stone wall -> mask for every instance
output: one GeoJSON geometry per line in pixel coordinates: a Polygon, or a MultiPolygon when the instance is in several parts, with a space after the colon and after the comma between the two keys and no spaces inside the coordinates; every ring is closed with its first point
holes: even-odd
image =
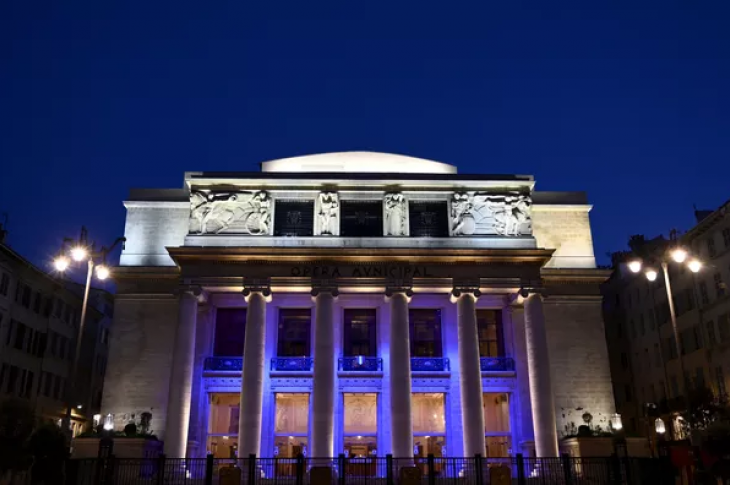
{"type": "Polygon", "coordinates": [[[554,297],[545,299],[544,306],[554,396],[559,437],[565,434],[565,425],[574,422],[576,427],[584,423],[580,417],[587,411],[593,415],[593,424],[607,429],[610,416],[615,412],[615,408],[608,357],[601,311],[601,302],[597,299],[566,299],[554,297]]]}
{"type": "Polygon", "coordinates": [[[172,247],[183,246],[188,231],[190,208],[189,202],[125,202],[127,212],[125,230],[126,243],[120,259],[120,266],[175,266],[168,254],[166,247],[172,247]]]}
{"type": "Polygon", "coordinates": [[[139,414],[145,411],[152,413],[151,431],[161,439],[164,437],[164,430],[174,341],[178,315],[178,299],[171,295],[167,297],[159,295],[144,296],[118,295],[115,300],[115,312],[114,323],[110,333],[109,358],[104,387],[102,406],[102,414],[114,413],[116,429],[120,429],[132,419],[130,415],[135,414],[135,420],[139,422],[139,414]]]}
{"type": "Polygon", "coordinates": [[[543,206],[535,205],[533,209],[533,235],[537,241],[537,246],[541,248],[556,249],[553,257],[546,267],[565,268],[595,268],[595,260],[589,216],[590,206],[543,206]]]}

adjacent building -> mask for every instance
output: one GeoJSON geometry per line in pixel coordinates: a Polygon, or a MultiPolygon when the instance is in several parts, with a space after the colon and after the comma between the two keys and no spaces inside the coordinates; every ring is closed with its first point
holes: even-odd
{"type": "Polygon", "coordinates": [[[586,414],[592,426],[607,429],[615,410],[598,288],[610,272],[596,268],[589,219],[590,206],[582,192],[540,192],[532,176],[459,174],[453,165],[391,154],[355,152],[314,155],[263,163],[260,173],[186,172],[183,189],[133,189],[126,201],[126,245],[115,273],[117,291],[103,406],[106,421],[118,430],[145,417],[152,433],[163,439],[167,456],[297,456],[414,456],[506,456],[518,453],[555,457],[560,436],[574,433],[586,414]]]}
{"type": "MultiPolygon", "coordinates": [[[[81,290],[73,283],[50,276],[24,258],[0,240],[0,399],[15,398],[27,400],[40,420],[57,423],[65,416],[71,369],[75,353],[82,302],[81,290]]],[[[74,399],[71,425],[74,436],[86,429],[100,409],[113,301],[109,293],[102,290],[92,290],[77,374],[77,390],[71,390],[74,399]]]]}
{"type": "MultiPolygon", "coordinates": [[[[619,254],[614,271],[603,287],[606,328],[617,408],[624,418],[624,425],[631,432],[649,435],[654,431],[655,407],[659,414],[682,410],[682,379],[664,280],[661,276],[651,283],[641,274],[631,273],[619,254]]],[[[688,389],[709,388],[716,395],[726,395],[730,368],[730,290],[727,283],[730,279],[730,202],[714,211],[697,211],[697,225],[673,241],[660,237],[650,240],[635,237],[631,244],[636,251],[655,256],[667,252],[676,244],[683,246],[704,263],[696,275],[681,265],[669,265],[670,280],[680,339],[680,347],[688,389]]]]}

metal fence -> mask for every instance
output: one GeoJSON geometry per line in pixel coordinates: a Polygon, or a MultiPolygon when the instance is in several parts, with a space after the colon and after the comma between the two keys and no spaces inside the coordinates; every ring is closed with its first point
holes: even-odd
{"type": "Polygon", "coordinates": [[[135,459],[107,458],[70,460],[66,463],[65,485],[307,485],[323,484],[342,485],[394,485],[418,483],[424,485],[501,485],[505,484],[526,485],[640,485],[644,484],[661,485],[675,483],[675,472],[668,460],[657,458],[573,458],[566,456],[559,458],[529,458],[520,456],[503,458],[440,458],[436,457],[399,459],[390,457],[349,458],[342,455],[335,458],[275,458],[217,459],[212,457],[197,459],[170,459],[163,456],[153,459],[135,459]]]}

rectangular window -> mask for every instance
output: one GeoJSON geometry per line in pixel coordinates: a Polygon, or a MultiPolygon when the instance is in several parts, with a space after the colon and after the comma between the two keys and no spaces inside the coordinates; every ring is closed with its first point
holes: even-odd
{"type": "Polygon", "coordinates": [[[445,409],[443,393],[412,393],[412,418],[414,438],[414,455],[420,458],[425,458],[430,454],[439,457],[443,456],[443,450],[446,445],[445,434],[445,409]]]}
{"type": "Polygon", "coordinates": [[[678,397],[679,393],[678,380],[676,375],[672,375],[670,378],[670,382],[672,394],[672,397],[678,397]]]}
{"type": "Polygon", "coordinates": [[[314,201],[275,200],[274,223],[274,236],[293,236],[304,237],[313,235],[314,219],[314,201]]]}
{"type": "Polygon", "coordinates": [[[642,313],[640,316],[639,314],[639,328],[640,334],[641,336],[645,336],[645,326],[644,317],[642,313]]]}
{"type": "Polygon", "coordinates": [[[377,350],[376,327],[376,309],[344,309],[343,346],[344,356],[348,357],[359,356],[377,356],[377,350]]]}
{"type": "Polygon", "coordinates": [[[53,383],[53,375],[49,373],[44,373],[44,388],[43,395],[47,397],[51,397],[51,387],[53,383]]]}
{"type": "Polygon", "coordinates": [[[707,342],[709,347],[711,347],[715,345],[716,341],[715,330],[713,321],[707,321],[706,324],[707,342]]]}
{"type": "Polygon", "coordinates": [[[342,200],[340,203],[341,208],[340,217],[340,235],[343,237],[377,237],[383,235],[383,205],[382,201],[366,201],[342,200]]]}
{"type": "Polygon", "coordinates": [[[726,314],[719,315],[717,323],[720,342],[725,343],[730,341],[730,330],[729,313],[724,313],[726,314]]]}
{"type": "Polygon", "coordinates": [[[448,212],[447,201],[410,201],[409,206],[409,225],[411,237],[449,237],[448,212]]]}
{"type": "Polygon", "coordinates": [[[23,395],[25,397],[31,397],[33,393],[34,375],[33,371],[28,371],[26,375],[25,384],[23,395]]]}
{"type": "Polygon", "coordinates": [[[501,357],[505,355],[503,339],[502,312],[498,310],[481,309],[476,311],[479,343],[480,357],[501,357]]]}
{"type": "MultiPolygon", "coordinates": [[[[208,435],[224,435],[235,438],[238,434],[240,405],[240,395],[237,393],[210,393],[210,405],[208,425],[208,435]]],[[[230,444],[232,447],[236,440],[232,439],[230,444]]],[[[224,458],[229,458],[224,454],[224,458]]]]}
{"type": "Polygon", "coordinates": [[[2,273],[0,276],[0,295],[7,296],[8,294],[9,285],[10,281],[9,275],[6,273],[2,273]]]}
{"type": "Polygon", "coordinates": [[[714,234],[710,234],[710,235],[707,241],[707,246],[708,254],[710,258],[714,258],[715,257],[717,253],[715,245],[714,234]]]}
{"type": "Polygon", "coordinates": [[[486,457],[505,457],[510,456],[511,447],[510,424],[510,405],[509,394],[505,393],[484,393],[483,396],[484,409],[486,457]]]}
{"type": "Polygon", "coordinates": [[[54,316],[58,318],[60,318],[62,314],[64,303],[62,300],[58,299],[55,300],[54,316]]]}
{"type": "Polygon", "coordinates": [[[706,282],[703,281],[698,284],[699,288],[701,304],[705,306],[710,303],[709,302],[709,296],[707,287],[706,282]]]}
{"type": "Polygon", "coordinates": [[[311,333],[311,309],[279,309],[278,337],[278,343],[277,356],[282,357],[310,357],[311,333]]]}
{"type": "Polygon", "coordinates": [[[3,363],[0,367],[0,393],[3,393],[5,390],[5,380],[8,372],[8,368],[7,364],[3,363]]]}
{"type": "Polygon", "coordinates": [[[717,366],[715,370],[716,381],[717,385],[718,393],[719,396],[725,396],[727,395],[725,382],[724,373],[722,366],[717,366]]]}
{"type": "Polygon", "coordinates": [[[11,319],[8,325],[8,327],[6,335],[6,346],[10,346],[13,336],[13,331],[15,327],[17,327],[16,321],[11,319]]]}
{"type": "Polygon", "coordinates": [[[722,234],[725,248],[730,248],[730,227],[727,227],[722,230],[722,234]]]}
{"type": "Polygon", "coordinates": [[[234,357],[239,357],[243,355],[246,318],[246,308],[219,308],[216,313],[216,318],[213,353],[215,356],[234,357]]]}
{"type": "Polygon", "coordinates": [[[41,309],[42,295],[38,292],[35,293],[35,294],[33,306],[33,310],[36,314],[40,314],[41,309]]]}
{"type": "Polygon", "coordinates": [[[29,286],[25,285],[23,288],[22,299],[21,305],[22,304],[25,308],[30,309],[31,303],[32,290],[29,286]]]}
{"type": "Polygon", "coordinates": [[[7,394],[14,394],[16,391],[16,387],[18,383],[19,368],[11,365],[9,368],[8,379],[7,394]]]}
{"type": "Polygon", "coordinates": [[[51,297],[47,297],[44,303],[43,316],[47,318],[51,315],[53,307],[53,300],[51,297]]]}
{"type": "Polygon", "coordinates": [[[650,355],[649,350],[648,348],[645,348],[644,357],[644,364],[646,367],[646,369],[650,368],[651,364],[651,359],[650,355]]]}
{"type": "Polygon", "coordinates": [[[53,390],[53,398],[55,399],[59,399],[62,397],[61,392],[61,377],[53,375],[53,379],[54,377],[53,390]]]}
{"type": "Polygon", "coordinates": [[[367,435],[374,436],[377,432],[377,393],[343,393],[344,405],[344,432],[345,436],[358,436],[367,435]]]}
{"type": "Polygon", "coordinates": [[[634,321],[632,318],[629,323],[630,324],[631,334],[632,338],[637,338],[636,326],[634,321]]]}
{"type": "Polygon", "coordinates": [[[725,295],[725,285],[722,280],[722,277],[720,273],[715,273],[713,276],[714,284],[717,298],[721,297],[725,295]]]}
{"type": "Polygon", "coordinates": [[[275,398],[275,445],[278,451],[278,458],[292,458],[301,453],[306,453],[309,418],[309,394],[303,393],[276,393],[275,398]]]}
{"type": "Polygon", "coordinates": [[[26,326],[22,323],[15,321],[16,330],[14,344],[13,346],[15,349],[22,350],[24,347],[26,332],[26,326]]]}
{"type": "Polygon", "coordinates": [[[624,352],[622,352],[621,355],[621,362],[622,368],[627,369],[628,369],[629,366],[627,354],[624,352]]]}
{"type": "Polygon", "coordinates": [[[655,328],[655,320],[653,311],[649,311],[647,315],[648,325],[649,325],[649,329],[653,331],[655,328]]]}
{"type": "Polygon", "coordinates": [[[654,343],[654,352],[655,366],[660,368],[662,364],[661,351],[660,347],[658,343],[654,343]]]}
{"type": "Polygon", "coordinates": [[[696,370],[695,383],[695,388],[698,389],[703,389],[705,386],[704,372],[702,367],[697,367],[696,370]]]}
{"type": "Polygon", "coordinates": [[[64,315],[63,319],[66,324],[70,324],[71,322],[71,307],[67,305],[65,308],[64,315]]]}
{"type": "MultiPolygon", "coordinates": [[[[344,393],[344,447],[346,456],[350,458],[367,458],[377,453],[377,393],[344,393]]],[[[362,463],[349,463],[348,472],[365,477],[375,475],[374,464],[362,463]],[[357,466],[357,471],[353,470],[357,466]]]]}
{"type": "Polygon", "coordinates": [[[441,319],[441,309],[410,309],[409,313],[411,353],[411,357],[442,357],[441,319]]]}
{"type": "Polygon", "coordinates": [[[626,402],[631,402],[632,400],[632,392],[631,387],[629,384],[625,384],[624,386],[624,390],[625,398],[626,402]]]}

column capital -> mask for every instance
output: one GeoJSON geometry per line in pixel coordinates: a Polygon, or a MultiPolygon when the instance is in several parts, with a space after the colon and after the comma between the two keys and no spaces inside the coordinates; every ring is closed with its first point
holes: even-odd
{"type": "Polygon", "coordinates": [[[318,296],[321,293],[330,293],[333,297],[337,297],[339,293],[338,290],[337,279],[315,279],[313,278],[311,283],[312,285],[311,296],[314,297],[318,296]]]}
{"type": "Polygon", "coordinates": [[[453,288],[451,292],[450,299],[452,303],[456,303],[460,297],[466,294],[472,294],[476,300],[481,296],[480,285],[479,279],[455,279],[453,281],[453,288]]]}
{"type": "Polygon", "coordinates": [[[242,293],[247,302],[252,293],[259,293],[265,298],[266,302],[271,302],[271,296],[270,281],[268,278],[262,279],[245,278],[243,286],[244,286],[242,293]]]}
{"type": "Polygon", "coordinates": [[[204,293],[202,288],[200,285],[186,284],[182,284],[177,288],[175,289],[174,294],[177,296],[181,296],[185,295],[192,296],[196,298],[200,297],[204,293]]]}
{"type": "Polygon", "coordinates": [[[386,284],[385,296],[386,300],[393,296],[394,294],[401,293],[405,295],[409,302],[414,293],[412,289],[412,279],[389,279],[386,284]]]}

